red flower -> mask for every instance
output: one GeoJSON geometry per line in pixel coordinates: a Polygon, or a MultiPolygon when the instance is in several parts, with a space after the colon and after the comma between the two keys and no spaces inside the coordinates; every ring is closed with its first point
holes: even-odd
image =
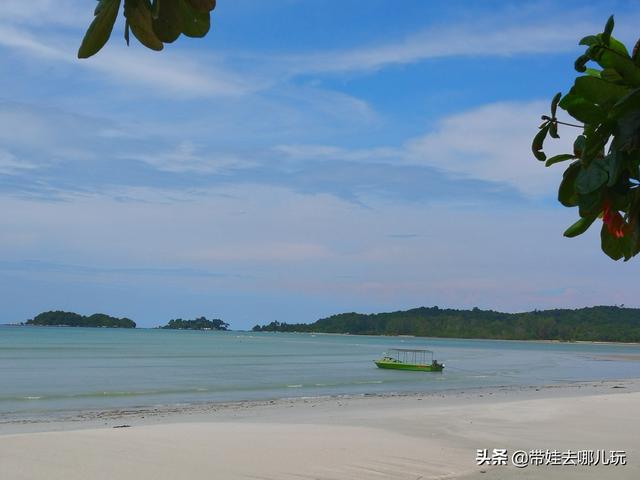
{"type": "Polygon", "coordinates": [[[603,205],[603,222],[606,226],[608,231],[612,236],[616,238],[620,238],[624,237],[625,232],[624,231],[626,224],[621,214],[616,210],[612,210],[609,202],[605,201],[603,205]]]}

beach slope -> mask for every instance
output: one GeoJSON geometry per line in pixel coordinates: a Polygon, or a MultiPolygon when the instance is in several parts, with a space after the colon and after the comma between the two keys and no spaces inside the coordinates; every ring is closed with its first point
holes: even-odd
{"type": "Polygon", "coordinates": [[[230,407],[150,418],[138,415],[104,420],[102,425],[77,423],[56,425],[54,431],[0,434],[0,477],[15,480],[58,480],[115,479],[123,480],[226,479],[338,479],[521,478],[594,478],[623,479],[640,478],[640,417],[637,413],[640,397],[637,383],[628,381],[619,385],[591,385],[513,390],[500,389],[432,395],[315,399],[279,401],[250,406],[240,404],[230,407]],[[520,470],[512,466],[477,465],[476,450],[505,448],[509,451],[538,449],[577,450],[591,449],[625,450],[627,466],[529,466],[520,470]],[[119,422],[127,421],[128,428],[113,428],[119,422]]]}

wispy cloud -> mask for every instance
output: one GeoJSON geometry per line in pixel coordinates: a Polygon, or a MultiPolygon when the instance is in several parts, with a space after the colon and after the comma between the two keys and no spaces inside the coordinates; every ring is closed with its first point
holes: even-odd
{"type": "Polygon", "coordinates": [[[174,149],[154,152],[141,152],[129,154],[121,154],[120,158],[125,159],[138,160],[146,163],[161,171],[177,173],[188,172],[209,174],[222,173],[226,171],[252,167],[257,164],[246,158],[241,158],[233,154],[213,153],[202,147],[197,145],[190,141],[181,141],[174,149]]]}
{"type": "MultiPolygon", "coordinates": [[[[152,188],[202,188],[223,183],[250,182],[265,185],[276,185],[308,193],[328,193],[357,202],[371,193],[396,199],[428,201],[457,200],[462,202],[498,199],[517,192],[535,196],[545,195],[555,189],[557,176],[531,157],[529,145],[536,128],[538,115],[547,108],[546,102],[506,102],[487,105],[443,118],[427,133],[395,145],[364,148],[302,143],[267,146],[247,148],[221,148],[206,137],[206,131],[190,135],[183,134],[189,127],[176,130],[173,125],[164,125],[156,131],[151,127],[140,128],[99,118],[71,114],[55,109],[36,109],[22,104],[0,103],[0,139],[4,142],[3,171],[16,175],[30,171],[28,183],[13,182],[13,188],[26,193],[38,188],[59,198],[63,190],[111,193],[113,186],[144,186],[152,188]],[[68,171],[74,172],[74,182],[68,179],[68,171]],[[36,180],[44,182],[39,188],[36,180]]],[[[570,148],[563,135],[562,142],[549,142],[552,149],[570,148]]]]}
{"type": "Polygon", "coordinates": [[[36,169],[36,165],[28,161],[23,161],[19,160],[16,156],[6,150],[0,148],[0,175],[9,175],[19,171],[36,169]]]}
{"type": "Polygon", "coordinates": [[[403,152],[401,148],[387,147],[383,147],[359,149],[351,149],[328,145],[288,144],[284,144],[273,147],[274,152],[284,155],[285,158],[298,161],[307,160],[345,161],[375,163],[377,162],[388,163],[398,163],[398,160],[402,158],[403,152]]]}
{"type": "Polygon", "coordinates": [[[258,87],[245,77],[235,74],[223,67],[215,57],[210,55],[203,57],[175,51],[165,52],[161,55],[151,53],[140,47],[128,47],[112,42],[100,52],[100,56],[82,61],[75,58],[77,46],[67,37],[47,33],[36,35],[28,29],[0,23],[0,46],[18,51],[40,60],[66,64],[107,75],[111,81],[117,84],[125,84],[146,86],[156,93],[163,93],[181,98],[227,96],[241,95],[253,91],[258,87]]]}
{"type": "Polygon", "coordinates": [[[428,28],[399,40],[377,45],[358,47],[352,49],[321,52],[299,56],[284,57],[290,64],[291,71],[297,73],[372,71],[395,65],[409,64],[436,58],[470,56],[509,56],[520,54],[558,53],[576,50],[577,39],[602,27],[591,22],[576,20],[568,25],[557,20],[531,21],[527,19],[503,18],[495,16],[474,21],[428,28]]]}
{"type": "Polygon", "coordinates": [[[65,274],[92,277],[97,275],[119,277],[123,276],[130,277],[169,277],[220,278],[234,276],[224,272],[218,272],[194,268],[162,268],[140,267],[109,267],[54,263],[35,260],[28,260],[16,261],[0,260],[0,269],[6,272],[28,272],[39,273],[43,272],[65,274]]]}
{"type": "MultiPolygon", "coordinates": [[[[545,196],[557,188],[557,172],[546,168],[530,154],[531,139],[536,133],[540,115],[548,109],[548,102],[543,101],[527,102],[502,102],[489,104],[466,111],[446,116],[438,121],[433,129],[421,136],[410,139],[398,146],[357,149],[350,149],[328,145],[280,145],[274,148],[291,161],[341,161],[365,163],[375,163],[397,166],[427,166],[459,179],[474,179],[501,185],[507,185],[524,194],[532,196],[545,196]]],[[[549,140],[546,147],[548,152],[563,153],[572,151],[569,135],[563,133],[561,140],[549,140]]]]}
{"type": "MultiPolygon", "coordinates": [[[[530,146],[533,135],[537,132],[540,114],[545,112],[548,108],[547,102],[505,102],[486,105],[442,119],[434,130],[421,137],[409,141],[405,146],[405,160],[412,163],[430,165],[443,171],[449,172],[462,177],[509,184],[521,192],[531,195],[547,195],[557,187],[558,175],[556,170],[547,169],[530,155],[530,146]]],[[[568,153],[572,151],[569,135],[564,131],[560,141],[548,141],[548,151],[568,153]]]]}
{"type": "MultiPolygon", "coordinates": [[[[347,72],[369,72],[395,65],[411,64],[434,58],[469,56],[509,56],[520,54],[559,53],[576,50],[576,38],[602,28],[591,21],[576,18],[569,24],[553,19],[542,22],[530,18],[499,13],[470,21],[460,21],[444,26],[433,25],[399,39],[382,43],[337,50],[311,51],[301,55],[281,52],[257,56],[247,52],[223,50],[214,53],[194,53],[174,47],[158,55],[136,45],[128,48],[121,42],[111,41],[96,58],[81,62],[75,61],[75,51],[81,34],[74,28],[74,36],[57,34],[41,29],[42,25],[76,25],[81,11],[86,25],[90,20],[91,12],[80,8],[78,3],[67,0],[69,15],[59,13],[64,9],[51,0],[41,0],[33,7],[28,7],[22,2],[10,0],[7,12],[0,14],[0,45],[23,52],[40,59],[77,65],[107,75],[111,81],[120,84],[146,85],[154,90],[186,98],[237,95],[269,90],[299,75],[347,72]],[[37,22],[33,19],[32,10],[40,9],[37,22]]],[[[119,26],[114,32],[114,36],[119,33],[119,26]]]]}
{"type": "Polygon", "coordinates": [[[74,0],[3,0],[0,12],[0,22],[9,22],[22,25],[49,26],[78,27],[83,26],[88,26],[92,16],[94,6],[90,2],[74,0]]]}

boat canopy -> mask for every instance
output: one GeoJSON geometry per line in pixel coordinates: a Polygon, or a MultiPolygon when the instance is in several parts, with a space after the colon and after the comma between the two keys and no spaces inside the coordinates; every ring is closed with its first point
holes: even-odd
{"type": "Polygon", "coordinates": [[[404,352],[425,352],[434,353],[430,350],[426,349],[415,349],[397,348],[391,348],[393,349],[389,349],[389,351],[404,352]]]}
{"type": "Polygon", "coordinates": [[[391,348],[393,349],[389,349],[388,354],[393,357],[397,360],[404,363],[423,364],[427,364],[427,354],[430,354],[430,360],[429,364],[433,362],[433,351],[425,349],[423,349],[391,348]]]}

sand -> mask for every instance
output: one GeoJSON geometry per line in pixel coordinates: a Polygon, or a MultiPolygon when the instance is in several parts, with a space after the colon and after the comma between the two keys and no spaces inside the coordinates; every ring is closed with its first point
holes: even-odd
{"type": "Polygon", "coordinates": [[[59,422],[31,424],[5,423],[0,425],[0,479],[86,480],[243,479],[410,479],[449,478],[490,479],[513,478],[579,478],[640,479],[640,381],[622,381],[535,388],[499,388],[416,395],[307,399],[200,406],[177,410],[113,412],[96,412],[59,422]],[[627,466],[530,466],[521,470],[511,466],[478,466],[475,450],[485,448],[561,450],[607,449],[626,450],[627,466]]]}

